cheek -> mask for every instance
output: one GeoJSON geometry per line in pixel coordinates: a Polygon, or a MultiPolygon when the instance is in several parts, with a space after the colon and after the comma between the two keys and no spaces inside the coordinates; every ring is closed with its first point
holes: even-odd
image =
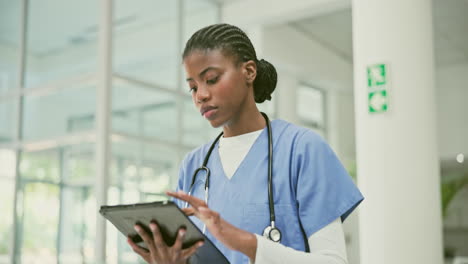
{"type": "Polygon", "coordinates": [[[245,84],[245,80],[244,80],[238,76],[228,76],[231,78],[226,78],[226,79],[219,83],[219,95],[223,96],[223,98],[225,98],[229,101],[236,101],[241,100],[248,88],[245,84]]]}

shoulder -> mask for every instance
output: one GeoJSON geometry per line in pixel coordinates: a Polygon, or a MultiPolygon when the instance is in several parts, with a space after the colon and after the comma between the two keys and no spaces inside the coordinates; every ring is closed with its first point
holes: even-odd
{"type": "Polygon", "coordinates": [[[187,153],[186,154],[183,160],[183,164],[185,164],[195,159],[200,159],[200,157],[204,158],[204,154],[206,154],[213,141],[211,141],[209,142],[204,144],[192,150],[187,153]]]}
{"type": "Polygon", "coordinates": [[[288,142],[293,148],[300,147],[323,147],[324,145],[328,145],[321,135],[312,130],[308,128],[302,127],[280,119],[275,119],[272,123],[273,136],[278,140],[283,143],[288,142]]]}
{"type": "Polygon", "coordinates": [[[197,164],[198,167],[202,164],[205,157],[210,147],[213,143],[215,139],[211,139],[210,141],[188,152],[184,157],[181,166],[183,167],[187,167],[192,165],[190,164],[197,164]]]}

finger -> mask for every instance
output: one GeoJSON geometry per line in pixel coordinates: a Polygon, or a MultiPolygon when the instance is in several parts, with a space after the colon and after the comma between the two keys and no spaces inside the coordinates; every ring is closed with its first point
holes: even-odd
{"type": "Polygon", "coordinates": [[[141,247],[134,243],[130,237],[127,238],[127,243],[129,244],[133,251],[139,255],[144,259],[147,261],[149,260],[149,251],[146,249],[142,247],[141,247]]]}
{"type": "Polygon", "coordinates": [[[194,254],[197,250],[198,249],[202,246],[203,246],[204,242],[202,241],[200,241],[196,243],[196,244],[189,248],[182,250],[181,254],[181,258],[185,260],[186,259],[187,259],[194,254]]]}
{"type": "Polygon", "coordinates": [[[206,203],[202,200],[196,197],[189,195],[186,193],[182,191],[175,192],[169,191],[167,191],[166,194],[173,197],[186,202],[190,204],[192,207],[196,208],[202,206],[206,206],[206,203]]]}
{"type": "Polygon", "coordinates": [[[149,225],[152,232],[153,236],[152,238],[155,244],[156,249],[158,253],[162,256],[166,256],[167,250],[167,246],[165,242],[163,241],[162,236],[160,232],[159,228],[156,222],[153,219],[149,225]]]}
{"type": "Polygon", "coordinates": [[[178,235],[174,244],[172,247],[175,252],[180,252],[181,248],[182,250],[183,241],[186,232],[185,228],[180,228],[178,232],[178,235]]]}
{"type": "Polygon", "coordinates": [[[194,215],[195,211],[196,210],[192,207],[187,207],[189,208],[184,208],[180,209],[186,214],[184,215],[190,216],[194,215]]]}
{"type": "Polygon", "coordinates": [[[140,225],[136,224],[134,227],[135,231],[137,232],[146,244],[147,245],[150,252],[153,251],[153,252],[156,250],[153,239],[152,238],[140,225]]]}

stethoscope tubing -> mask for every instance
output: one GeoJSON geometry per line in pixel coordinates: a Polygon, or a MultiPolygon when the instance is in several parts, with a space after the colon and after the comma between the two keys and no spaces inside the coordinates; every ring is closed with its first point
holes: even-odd
{"type": "MultiPolygon", "coordinates": [[[[262,115],[265,119],[267,127],[268,137],[268,196],[270,216],[270,223],[272,228],[275,228],[275,215],[273,195],[273,152],[272,133],[271,124],[268,117],[265,113],[261,112],[262,115]]],[[[208,206],[208,201],[210,178],[211,174],[210,170],[207,166],[208,161],[215,146],[223,134],[222,131],[216,138],[211,145],[204,159],[202,166],[196,169],[193,174],[191,183],[188,194],[191,195],[191,192],[196,180],[197,176],[200,171],[206,171],[205,190],[205,202],[208,206]]],[[[206,225],[204,225],[203,230],[203,235],[206,230],[206,225]]],[[[185,207],[189,207],[187,201],[185,207]]]]}

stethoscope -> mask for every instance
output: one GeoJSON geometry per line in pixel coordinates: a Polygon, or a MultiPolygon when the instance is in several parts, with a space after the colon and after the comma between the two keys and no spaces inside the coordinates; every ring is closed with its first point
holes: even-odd
{"type": "MultiPolygon", "coordinates": [[[[270,219],[270,225],[264,229],[263,236],[269,239],[274,242],[280,242],[281,238],[281,233],[279,229],[275,226],[275,217],[273,196],[272,183],[272,179],[273,147],[272,140],[271,125],[268,116],[263,112],[261,113],[265,119],[267,125],[268,135],[268,188],[270,219]]],[[[205,188],[205,203],[208,204],[209,189],[210,177],[210,171],[207,165],[210,156],[216,144],[219,140],[223,133],[222,131],[216,138],[210,147],[204,159],[202,166],[196,169],[192,177],[192,180],[188,194],[190,195],[193,187],[195,183],[197,175],[200,171],[205,171],[206,175],[205,188]]],[[[203,227],[203,234],[206,230],[206,224],[203,227]]],[[[186,207],[189,205],[186,203],[186,207]]]]}

